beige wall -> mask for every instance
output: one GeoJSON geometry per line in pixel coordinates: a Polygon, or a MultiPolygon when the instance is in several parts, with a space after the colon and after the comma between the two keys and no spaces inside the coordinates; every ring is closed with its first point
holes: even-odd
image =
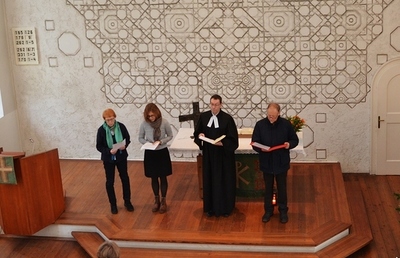
{"type": "MultiPolygon", "coordinates": [[[[267,102],[273,101],[281,103],[285,115],[298,114],[308,122],[303,131],[306,155],[294,157],[294,161],[340,162],[345,172],[370,172],[371,148],[371,85],[374,74],[386,61],[400,55],[391,45],[389,35],[397,35],[393,29],[400,26],[398,0],[381,2],[377,0],[347,5],[345,1],[277,1],[241,2],[244,7],[224,10],[213,7],[217,2],[207,2],[203,7],[187,0],[164,4],[174,6],[169,8],[140,1],[129,4],[124,1],[91,1],[5,0],[5,33],[16,27],[34,27],[36,31],[40,65],[16,66],[12,59],[8,60],[12,70],[0,71],[6,74],[5,81],[14,81],[17,102],[5,111],[13,116],[4,130],[15,127],[17,117],[21,127],[21,147],[27,153],[59,148],[60,158],[89,159],[100,159],[95,147],[96,129],[102,124],[101,113],[106,107],[115,109],[118,120],[126,125],[133,140],[128,149],[130,159],[141,160],[143,156],[137,136],[144,106],[147,102],[156,102],[160,107],[164,117],[170,121],[175,135],[180,127],[191,127],[191,123],[178,121],[178,115],[191,113],[191,103],[199,100],[201,111],[206,110],[209,94],[217,92],[224,96],[224,109],[232,114],[239,127],[251,127],[264,116],[267,102]],[[264,5],[253,7],[248,5],[260,3],[264,5]],[[387,21],[392,21],[387,31],[387,21]],[[231,30],[231,26],[237,26],[237,30],[231,30]]],[[[12,38],[8,33],[6,42],[1,42],[1,51],[12,45],[12,38]]],[[[14,55],[13,49],[9,48],[9,57],[14,55]]],[[[172,155],[175,161],[182,157],[172,155]]]]}
{"type": "Polygon", "coordinates": [[[7,45],[7,28],[5,24],[5,16],[4,1],[0,1],[0,11],[1,15],[0,22],[0,86],[4,115],[4,117],[0,118],[0,146],[4,148],[5,151],[21,151],[22,149],[20,142],[19,129],[17,106],[16,105],[14,89],[12,85],[12,74],[10,70],[11,62],[7,45]]]}

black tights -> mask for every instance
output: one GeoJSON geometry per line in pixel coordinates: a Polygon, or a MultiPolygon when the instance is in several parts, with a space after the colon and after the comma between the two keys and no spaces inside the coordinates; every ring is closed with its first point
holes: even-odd
{"type": "Polygon", "coordinates": [[[159,192],[160,186],[161,184],[161,197],[166,197],[168,186],[168,184],[167,177],[165,176],[161,177],[152,177],[151,180],[152,189],[155,196],[159,196],[159,192]],[[158,180],[159,178],[160,180],[160,181],[158,180]]]}

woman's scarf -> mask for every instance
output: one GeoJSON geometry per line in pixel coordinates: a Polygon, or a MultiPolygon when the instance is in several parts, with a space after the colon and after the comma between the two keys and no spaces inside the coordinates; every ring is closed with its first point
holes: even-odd
{"type": "Polygon", "coordinates": [[[161,132],[160,128],[162,120],[162,117],[159,118],[153,122],[150,122],[150,126],[154,129],[153,137],[154,141],[159,141],[161,136],[161,132]]]}
{"type": "Polygon", "coordinates": [[[114,132],[116,143],[118,143],[122,141],[123,139],[122,133],[118,122],[116,120],[114,126],[110,128],[107,124],[108,123],[104,122],[103,127],[105,129],[106,133],[106,139],[108,147],[111,148],[113,147],[114,141],[113,143],[112,130],[114,131],[114,132]]]}

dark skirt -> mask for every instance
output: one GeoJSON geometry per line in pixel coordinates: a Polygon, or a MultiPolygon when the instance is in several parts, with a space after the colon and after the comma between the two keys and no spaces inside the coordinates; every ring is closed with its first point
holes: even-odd
{"type": "Polygon", "coordinates": [[[168,176],[172,174],[172,166],[170,156],[168,149],[169,148],[162,148],[164,149],[156,150],[145,150],[144,157],[144,166],[145,176],[150,178],[153,177],[159,177],[168,176]]]}

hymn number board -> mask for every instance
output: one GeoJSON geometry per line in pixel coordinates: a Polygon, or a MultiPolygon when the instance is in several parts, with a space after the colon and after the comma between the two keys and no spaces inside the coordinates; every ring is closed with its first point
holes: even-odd
{"type": "Polygon", "coordinates": [[[39,64],[38,56],[37,51],[35,28],[14,28],[12,29],[14,45],[14,50],[17,65],[32,65],[39,64]]]}

